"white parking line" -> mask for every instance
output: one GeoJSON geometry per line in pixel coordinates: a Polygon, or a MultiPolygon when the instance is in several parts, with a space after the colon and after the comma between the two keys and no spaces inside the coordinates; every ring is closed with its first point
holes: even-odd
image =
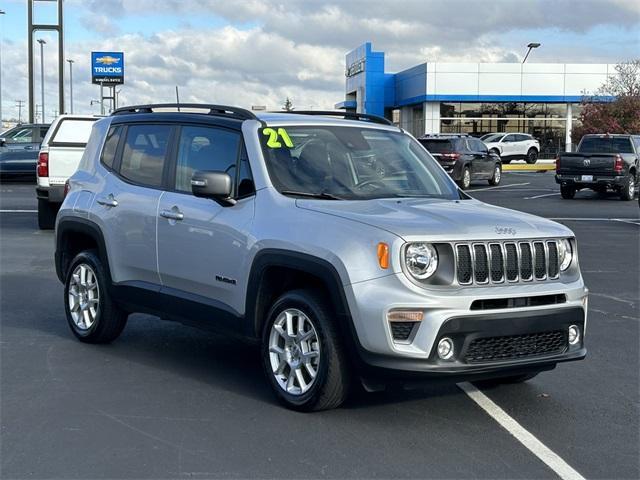
{"type": "Polygon", "coordinates": [[[560,194],[559,192],[555,192],[553,193],[545,194],[528,197],[524,197],[524,199],[534,199],[546,197],[551,196],[555,196],[560,194]]]}
{"type": "Polygon", "coordinates": [[[519,186],[530,185],[530,181],[526,183],[521,183],[497,186],[478,189],[468,190],[465,191],[467,192],[473,192],[489,190],[519,186]]]}
{"type": "Polygon", "coordinates": [[[479,406],[513,436],[524,446],[556,473],[561,479],[584,480],[584,477],[575,470],[554,452],[547,447],[531,433],[523,427],[488,397],[474,386],[468,382],[458,383],[458,387],[462,390],[479,406]]]}
{"type": "Polygon", "coordinates": [[[30,210],[18,209],[12,210],[2,209],[1,211],[0,209],[0,213],[37,213],[37,210],[30,210]]]}

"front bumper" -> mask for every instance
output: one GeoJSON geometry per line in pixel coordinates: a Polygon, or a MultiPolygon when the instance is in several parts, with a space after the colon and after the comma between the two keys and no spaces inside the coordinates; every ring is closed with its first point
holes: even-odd
{"type": "Polygon", "coordinates": [[[442,289],[439,293],[408,287],[398,274],[349,286],[348,297],[359,348],[359,359],[363,377],[382,377],[395,379],[420,378],[445,378],[456,381],[505,376],[554,368],[556,363],[585,358],[584,335],[586,329],[587,291],[580,278],[572,283],[552,282],[541,282],[537,284],[442,289]],[[550,333],[563,336],[559,347],[554,349],[527,350],[527,355],[521,355],[517,345],[511,351],[516,353],[485,360],[466,355],[473,341],[492,339],[532,342],[535,348],[538,335],[550,333]],[[471,310],[471,303],[480,299],[520,298],[524,296],[537,297],[544,295],[565,295],[564,303],[541,306],[471,310]],[[406,341],[394,340],[386,313],[398,309],[423,310],[424,316],[406,341]],[[451,360],[440,360],[436,351],[438,341],[445,336],[453,339],[455,355],[451,360]],[[577,325],[580,330],[580,341],[575,345],[569,346],[566,336],[569,325],[577,325]]]}
{"type": "Polygon", "coordinates": [[[574,186],[578,188],[590,188],[597,186],[622,187],[626,181],[627,175],[592,175],[592,181],[582,181],[582,175],[556,174],[555,177],[556,183],[563,185],[567,185],[574,186]]]}

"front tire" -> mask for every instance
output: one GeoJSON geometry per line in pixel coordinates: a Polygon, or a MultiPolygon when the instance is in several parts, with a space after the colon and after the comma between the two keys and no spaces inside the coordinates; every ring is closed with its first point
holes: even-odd
{"type": "Polygon", "coordinates": [[[468,166],[465,166],[462,173],[461,178],[458,182],[458,184],[462,190],[464,190],[468,189],[471,183],[471,177],[470,170],[468,166]]]}
{"type": "Polygon", "coordinates": [[[532,148],[528,150],[526,158],[526,163],[529,164],[534,164],[537,162],[538,156],[538,151],[534,148],[532,148]]]}
{"type": "Polygon", "coordinates": [[[66,317],[73,334],[82,342],[99,344],[112,342],[120,335],[127,321],[127,314],[112,301],[108,287],[108,278],[105,269],[95,251],[90,250],[81,252],[73,259],[66,275],[64,292],[66,317]]]}
{"type": "Polygon", "coordinates": [[[45,199],[38,199],[38,225],[40,230],[50,230],[54,228],[58,209],[56,205],[53,204],[45,199]]]}
{"type": "Polygon", "coordinates": [[[496,164],[494,167],[492,178],[488,180],[488,183],[493,186],[495,186],[500,185],[502,168],[500,164],[496,164]]]}
{"type": "Polygon", "coordinates": [[[564,199],[573,199],[575,195],[576,191],[576,188],[572,186],[566,185],[561,185],[560,188],[561,193],[561,197],[564,199]]]}
{"type": "Polygon", "coordinates": [[[340,336],[328,301],[316,291],[308,290],[296,290],[285,293],[275,301],[267,316],[262,335],[262,358],[265,374],[278,400],[289,408],[301,411],[313,411],[324,410],[338,407],[347,397],[350,377],[346,353],[340,336]]]}
{"type": "Polygon", "coordinates": [[[635,195],[635,177],[633,173],[629,173],[626,178],[625,181],[621,187],[620,192],[620,196],[621,200],[628,201],[633,200],[635,195]]]}

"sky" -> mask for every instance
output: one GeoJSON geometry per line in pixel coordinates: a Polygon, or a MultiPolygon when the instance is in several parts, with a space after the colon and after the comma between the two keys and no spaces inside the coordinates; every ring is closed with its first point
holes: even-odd
{"type": "MultiPolygon", "coordinates": [[[[151,103],[173,101],[177,84],[182,102],[220,103],[245,107],[264,104],[269,109],[280,109],[288,96],[298,109],[332,109],[335,103],[344,99],[344,54],[368,40],[375,50],[386,53],[386,70],[391,73],[428,61],[521,62],[529,42],[539,42],[543,45],[532,53],[527,62],[576,63],[616,63],[640,57],[640,0],[270,0],[64,0],[65,59],[74,59],[74,107],[76,113],[99,113],[99,106],[89,103],[99,98],[99,87],[90,83],[90,51],[125,51],[126,78],[120,92],[120,104],[151,103]]],[[[3,118],[17,118],[16,99],[27,100],[27,0],[0,0],[0,29],[3,118]]],[[[54,34],[41,31],[35,38],[45,38],[45,120],[51,121],[57,107],[57,41],[54,34]]],[[[35,22],[55,22],[55,2],[36,2],[35,22]]],[[[36,48],[36,96],[40,90],[39,52],[36,48]]]]}

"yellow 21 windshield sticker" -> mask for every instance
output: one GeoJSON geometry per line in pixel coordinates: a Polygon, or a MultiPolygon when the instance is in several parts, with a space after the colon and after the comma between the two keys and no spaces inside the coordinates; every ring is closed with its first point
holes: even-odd
{"type": "Polygon", "coordinates": [[[283,128],[278,128],[277,130],[272,128],[265,128],[263,131],[263,135],[268,135],[267,146],[270,148],[281,148],[283,142],[286,147],[290,148],[294,148],[294,145],[285,129],[283,128]]]}

